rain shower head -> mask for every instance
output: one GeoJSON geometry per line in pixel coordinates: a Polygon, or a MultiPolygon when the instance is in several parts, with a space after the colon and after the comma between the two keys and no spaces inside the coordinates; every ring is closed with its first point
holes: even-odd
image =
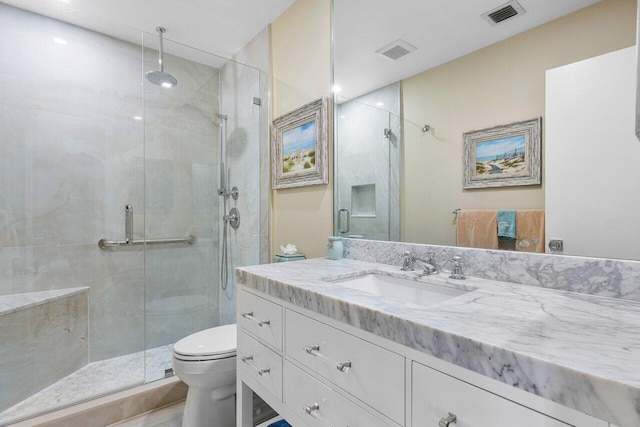
{"type": "Polygon", "coordinates": [[[164,72],[163,55],[163,35],[166,30],[162,27],[156,27],[156,31],[158,32],[159,36],[160,43],[159,50],[159,70],[148,71],[145,75],[146,79],[153,84],[160,86],[169,88],[177,85],[177,79],[171,75],[164,72]]]}
{"type": "Polygon", "coordinates": [[[156,85],[164,87],[173,87],[177,85],[177,79],[171,75],[162,71],[148,71],[145,75],[146,79],[150,82],[156,85]]]}

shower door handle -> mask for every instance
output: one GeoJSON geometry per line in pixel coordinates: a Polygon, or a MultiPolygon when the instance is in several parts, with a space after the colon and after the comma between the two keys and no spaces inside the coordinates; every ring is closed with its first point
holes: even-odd
{"type": "Polygon", "coordinates": [[[127,245],[134,245],[133,232],[133,209],[132,205],[128,204],[125,208],[125,241],[127,245]]]}
{"type": "Polygon", "coordinates": [[[345,208],[341,208],[338,212],[338,223],[339,233],[348,233],[350,229],[350,214],[349,210],[345,208]],[[346,229],[342,229],[342,217],[341,213],[346,211],[346,218],[347,220],[346,229]]]}

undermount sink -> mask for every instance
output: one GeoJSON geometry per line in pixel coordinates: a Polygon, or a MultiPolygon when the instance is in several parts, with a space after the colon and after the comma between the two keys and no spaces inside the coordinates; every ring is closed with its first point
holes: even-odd
{"type": "Polygon", "coordinates": [[[338,283],[346,287],[397,301],[424,306],[431,306],[469,292],[469,290],[461,289],[429,283],[378,274],[367,274],[359,276],[331,281],[333,283],[338,283]]]}

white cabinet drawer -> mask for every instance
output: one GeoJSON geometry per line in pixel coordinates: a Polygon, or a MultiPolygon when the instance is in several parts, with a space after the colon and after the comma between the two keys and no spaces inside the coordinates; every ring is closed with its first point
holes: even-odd
{"type": "Polygon", "coordinates": [[[496,395],[432,369],[414,362],[412,377],[412,426],[438,426],[441,419],[446,418],[450,413],[455,415],[457,419],[455,423],[451,423],[450,427],[513,427],[517,426],[546,427],[568,427],[566,424],[496,395]]]}
{"type": "Polygon", "coordinates": [[[242,290],[238,303],[238,326],[256,336],[261,340],[279,350],[282,351],[282,328],[283,308],[276,304],[247,292],[242,290]]]}
{"type": "Polygon", "coordinates": [[[240,354],[238,354],[239,365],[241,366],[243,376],[248,376],[268,390],[281,401],[282,399],[282,357],[244,332],[240,334],[241,343],[240,348],[240,354]]]}
{"type": "Polygon", "coordinates": [[[321,376],[345,390],[397,423],[404,424],[405,412],[405,359],[401,356],[334,328],[292,311],[286,310],[286,355],[321,376]],[[350,362],[350,367],[345,366],[350,362]]]}
{"type": "Polygon", "coordinates": [[[285,360],[285,371],[284,375],[285,387],[284,403],[296,414],[308,424],[314,427],[325,427],[329,426],[340,427],[373,427],[395,425],[384,422],[330,388],[323,384],[289,362],[285,360]]]}

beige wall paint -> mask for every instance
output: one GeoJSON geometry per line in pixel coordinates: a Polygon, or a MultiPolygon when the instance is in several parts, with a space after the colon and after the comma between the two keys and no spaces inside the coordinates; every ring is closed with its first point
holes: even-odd
{"type": "Polygon", "coordinates": [[[545,85],[545,70],[635,45],[636,0],[605,0],[592,6],[402,81],[405,147],[402,204],[401,237],[403,241],[455,245],[455,228],[451,211],[456,209],[544,208],[544,186],[517,187],[500,189],[462,190],[462,133],[472,130],[481,129],[542,116],[544,127],[545,85]],[[429,133],[423,135],[420,129],[425,122],[433,127],[429,133]]]}
{"type": "MultiPolygon", "coordinates": [[[[298,0],[271,24],[272,80],[272,117],[278,117],[322,96],[331,97],[331,0],[298,0]]],[[[279,247],[288,243],[296,244],[299,251],[305,253],[308,258],[326,256],[326,247],[327,237],[333,234],[332,216],[333,212],[332,167],[332,138],[328,142],[329,146],[330,184],[272,191],[272,212],[271,255],[280,251],[279,247]]]]}

